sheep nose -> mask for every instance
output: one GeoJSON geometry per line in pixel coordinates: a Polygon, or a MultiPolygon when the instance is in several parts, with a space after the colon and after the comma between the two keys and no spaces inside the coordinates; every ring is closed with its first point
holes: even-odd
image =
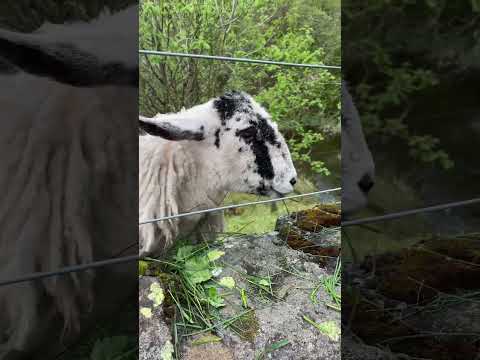
{"type": "Polygon", "coordinates": [[[365,174],[360,180],[358,183],[358,185],[362,191],[366,194],[370,191],[374,184],[374,182],[372,178],[369,174],[365,174]]]}
{"type": "Polygon", "coordinates": [[[297,181],[295,177],[290,180],[290,183],[293,187],[295,185],[297,181]]]}

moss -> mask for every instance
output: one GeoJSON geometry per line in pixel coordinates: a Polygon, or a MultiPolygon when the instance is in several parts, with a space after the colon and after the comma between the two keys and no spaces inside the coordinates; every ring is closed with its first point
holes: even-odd
{"type": "Polygon", "coordinates": [[[253,310],[246,313],[240,317],[231,324],[232,327],[238,334],[243,340],[253,343],[258,333],[260,327],[257,319],[254,310],[253,310]]]}

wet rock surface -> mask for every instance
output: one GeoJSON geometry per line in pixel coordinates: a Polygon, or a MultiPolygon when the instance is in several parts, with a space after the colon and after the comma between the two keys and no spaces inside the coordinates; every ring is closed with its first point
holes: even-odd
{"type": "MultiPolygon", "coordinates": [[[[323,290],[316,292],[313,302],[310,295],[321,278],[329,274],[329,270],[319,266],[315,257],[281,246],[275,245],[273,240],[278,235],[274,233],[268,235],[231,238],[224,243],[226,254],[225,262],[230,264],[232,268],[226,268],[223,276],[232,276],[240,287],[251,287],[238,273],[246,273],[261,277],[271,277],[273,297],[265,294],[249,298],[248,307],[252,310],[240,335],[228,331],[221,331],[220,335],[228,346],[234,349],[235,359],[240,360],[252,359],[270,345],[284,339],[289,340],[289,345],[275,351],[272,357],[279,360],[296,359],[340,359],[340,342],[329,337],[304,320],[304,315],[319,324],[334,322],[339,332],[340,312],[326,306],[331,300],[323,290]]],[[[241,300],[232,296],[231,303],[221,311],[226,316],[238,313],[242,308],[241,300]]]]}
{"type": "Polygon", "coordinates": [[[480,250],[480,233],[453,237],[442,237],[436,236],[423,239],[413,246],[396,253],[389,253],[367,258],[360,264],[344,267],[344,301],[342,309],[350,329],[361,341],[370,346],[371,353],[388,347],[392,353],[403,358],[452,359],[476,359],[480,351],[480,250]]]}
{"type": "MultiPolygon", "coordinates": [[[[219,287],[218,290],[225,300],[225,306],[218,309],[218,323],[225,319],[235,319],[227,324],[220,325],[211,330],[214,341],[202,342],[203,337],[211,335],[203,332],[197,335],[182,338],[177,353],[181,359],[240,360],[273,359],[279,360],[296,359],[300,360],[341,359],[340,342],[340,311],[330,304],[334,301],[321,285],[321,279],[332,274],[335,266],[322,264],[319,257],[289,248],[279,237],[278,231],[263,235],[245,235],[227,238],[215,249],[225,253],[222,258],[222,271],[218,278],[231,277],[235,282],[235,290],[219,287]],[[254,283],[253,278],[270,280],[268,286],[260,286],[254,283]],[[242,299],[237,289],[245,289],[248,296],[242,299]],[[285,343],[282,347],[274,348],[280,342],[285,343]]],[[[141,277],[140,286],[140,307],[149,307],[153,309],[152,318],[146,319],[140,315],[140,341],[141,359],[163,358],[157,356],[172,339],[165,320],[170,324],[168,311],[161,312],[159,307],[153,308],[151,286],[157,278],[141,277]]]]}
{"type": "Polygon", "coordinates": [[[277,221],[275,229],[279,232],[279,237],[285,241],[291,248],[300,250],[304,252],[319,256],[339,256],[341,247],[341,238],[340,231],[338,231],[341,221],[340,206],[335,204],[325,204],[313,207],[313,208],[293,213],[279,217],[277,221]]]}
{"type": "Polygon", "coordinates": [[[163,303],[165,296],[163,287],[159,279],[155,277],[145,276],[140,276],[139,281],[139,360],[168,360],[172,359],[173,350],[172,337],[169,328],[166,323],[163,308],[163,303]]]}

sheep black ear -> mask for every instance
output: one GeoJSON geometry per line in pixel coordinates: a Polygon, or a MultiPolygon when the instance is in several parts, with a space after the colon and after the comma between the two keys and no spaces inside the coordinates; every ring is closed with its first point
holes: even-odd
{"type": "Polygon", "coordinates": [[[17,68],[33,75],[50,78],[56,81],[78,87],[117,85],[138,87],[138,67],[129,67],[119,62],[110,62],[104,63],[95,56],[67,44],[49,42],[34,35],[17,33],[8,31],[0,31],[0,59],[17,68]]]}
{"type": "Polygon", "coordinates": [[[154,136],[158,136],[168,140],[174,141],[189,140],[199,141],[204,140],[204,132],[202,127],[197,131],[193,131],[188,129],[182,128],[178,126],[172,122],[155,120],[143,116],[139,116],[139,128],[149,134],[154,136]]]}

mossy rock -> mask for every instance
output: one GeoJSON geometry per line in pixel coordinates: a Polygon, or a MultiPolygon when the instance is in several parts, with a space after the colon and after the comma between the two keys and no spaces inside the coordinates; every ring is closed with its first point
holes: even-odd
{"type": "Polygon", "coordinates": [[[416,244],[397,252],[386,253],[368,257],[362,263],[344,266],[343,272],[342,289],[342,312],[350,321],[350,329],[361,339],[369,343],[389,343],[392,352],[403,352],[408,349],[407,355],[436,359],[451,359],[443,355],[454,352],[459,355],[454,359],[473,359],[472,354],[478,354],[478,335],[468,335],[480,320],[480,306],[477,299],[480,288],[480,233],[455,236],[431,236],[416,240],[416,244]],[[428,334],[444,332],[444,328],[451,332],[465,332],[466,336],[442,336],[436,337],[428,334]],[[390,342],[391,338],[399,340],[390,342]]]}
{"type": "Polygon", "coordinates": [[[290,247],[315,255],[322,256],[339,256],[341,245],[341,240],[339,228],[341,221],[341,211],[339,205],[335,204],[320,204],[308,209],[282,216],[278,218],[275,229],[279,232],[280,238],[287,242],[290,247]]]}

